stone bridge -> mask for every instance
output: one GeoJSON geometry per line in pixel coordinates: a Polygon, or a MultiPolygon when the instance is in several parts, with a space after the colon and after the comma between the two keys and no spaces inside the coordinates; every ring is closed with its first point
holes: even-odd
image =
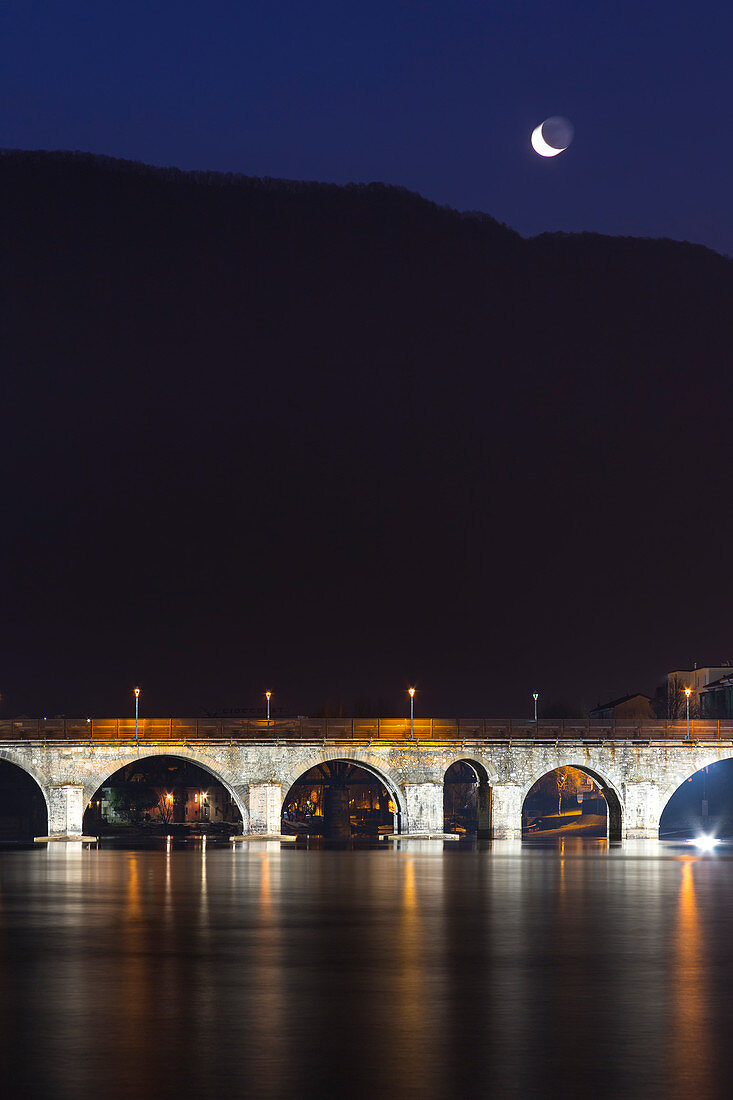
{"type": "Polygon", "coordinates": [[[230,792],[242,815],[245,834],[279,835],[282,805],[291,785],[311,767],[328,761],[349,760],[375,775],[389,792],[396,807],[395,831],[412,836],[443,833],[443,781],[448,767],[462,760],[472,766],[479,784],[479,835],[501,838],[521,838],[523,800],[535,781],[560,766],[574,766],[598,782],[608,802],[609,838],[657,838],[663,808],[678,787],[700,768],[733,756],[733,741],[610,741],[466,740],[268,740],[150,740],[140,741],[3,740],[0,744],[0,758],[15,764],[34,778],[44,794],[48,811],[48,836],[78,840],[82,833],[82,816],[93,795],[117,770],[139,759],[164,754],[191,761],[210,773],[230,792]]]}

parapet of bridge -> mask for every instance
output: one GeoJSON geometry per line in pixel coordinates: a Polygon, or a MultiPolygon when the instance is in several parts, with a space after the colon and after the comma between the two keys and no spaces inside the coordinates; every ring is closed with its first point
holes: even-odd
{"type": "Polygon", "coordinates": [[[503,718],[435,718],[415,719],[411,727],[410,718],[312,718],[300,716],[272,720],[244,718],[140,718],[137,724],[134,718],[23,718],[0,721],[0,740],[86,740],[119,741],[137,737],[147,740],[255,739],[340,740],[408,740],[412,736],[417,740],[513,740],[518,739],[551,740],[638,740],[655,741],[686,740],[723,740],[733,740],[733,719],[694,719],[687,724],[685,720],[616,719],[600,720],[585,718],[538,720],[503,718]]]}
{"type": "Polygon", "coordinates": [[[448,767],[463,760],[473,768],[479,784],[479,826],[481,834],[497,838],[520,838],[522,805],[529,790],[541,776],[564,765],[579,768],[598,782],[607,800],[610,839],[657,837],[662,810],[679,785],[701,768],[733,756],[733,721],[700,720],[686,721],[526,721],[486,719],[426,719],[415,721],[411,740],[409,719],[277,719],[270,722],[241,719],[140,719],[135,739],[135,719],[95,719],[24,719],[0,722],[0,757],[18,765],[35,779],[46,797],[50,838],[81,839],[83,814],[96,791],[119,769],[144,757],[165,754],[187,759],[211,774],[230,792],[242,815],[245,832],[265,836],[279,835],[282,805],[292,784],[310,768],[332,760],[349,760],[375,775],[389,792],[396,806],[395,831],[411,836],[440,834],[443,830],[443,780],[448,767]]]}

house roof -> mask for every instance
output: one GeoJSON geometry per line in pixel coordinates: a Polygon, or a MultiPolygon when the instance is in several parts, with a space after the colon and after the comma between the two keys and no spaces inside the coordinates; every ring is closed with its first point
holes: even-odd
{"type": "Polygon", "coordinates": [[[732,674],[724,676],[715,681],[710,682],[700,690],[700,694],[713,690],[720,689],[729,686],[733,686],[733,672],[732,674]]]}
{"type": "Polygon", "coordinates": [[[604,703],[597,704],[592,710],[594,711],[614,708],[626,702],[636,699],[642,698],[651,701],[651,697],[643,693],[632,693],[604,703]]]}

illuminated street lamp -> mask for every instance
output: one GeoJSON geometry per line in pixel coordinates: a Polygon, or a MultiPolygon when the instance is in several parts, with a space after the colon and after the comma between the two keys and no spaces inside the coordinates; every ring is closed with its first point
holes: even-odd
{"type": "Polygon", "coordinates": [[[414,740],[414,704],[415,688],[411,686],[408,690],[410,698],[410,739],[414,740]]]}
{"type": "Polygon", "coordinates": [[[267,703],[267,720],[269,724],[270,718],[270,707],[271,691],[266,691],[265,695],[267,703]]]}
{"type": "Polygon", "coordinates": [[[533,692],[534,708],[534,720],[536,724],[538,717],[538,698],[539,696],[537,692],[533,692]]]}
{"type": "Polygon", "coordinates": [[[135,702],[135,736],[136,742],[138,739],[138,726],[139,704],[140,688],[135,686],[134,690],[135,702]]]}
{"type": "Polygon", "coordinates": [[[691,688],[689,687],[684,688],[686,699],[686,738],[689,742],[690,736],[690,704],[691,688]]]}

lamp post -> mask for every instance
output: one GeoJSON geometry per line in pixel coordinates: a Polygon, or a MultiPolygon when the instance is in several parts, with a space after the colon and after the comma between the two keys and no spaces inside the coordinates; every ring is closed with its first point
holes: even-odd
{"type": "Polygon", "coordinates": [[[533,692],[534,708],[534,718],[535,724],[538,720],[538,698],[539,696],[537,692],[533,692]]]}
{"type": "Polygon", "coordinates": [[[134,690],[135,702],[135,736],[136,742],[138,739],[138,727],[139,705],[140,688],[135,686],[134,690]]]}
{"type": "Polygon", "coordinates": [[[686,740],[690,741],[690,704],[691,688],[689,687],[684,688],[686,699],[686,740]]]}
{"type": "Polygon", "coordinates": [[[414,740],[414,704],[415,688],[411,686],[408,690],[410,698],[410,739],[414,740]]]}
{"type": "Polygon", "coordinates": [[[269,724],[270,718],[270,707],[271,691],[265,692],[267,711],[267,721],[269,724]]]}

